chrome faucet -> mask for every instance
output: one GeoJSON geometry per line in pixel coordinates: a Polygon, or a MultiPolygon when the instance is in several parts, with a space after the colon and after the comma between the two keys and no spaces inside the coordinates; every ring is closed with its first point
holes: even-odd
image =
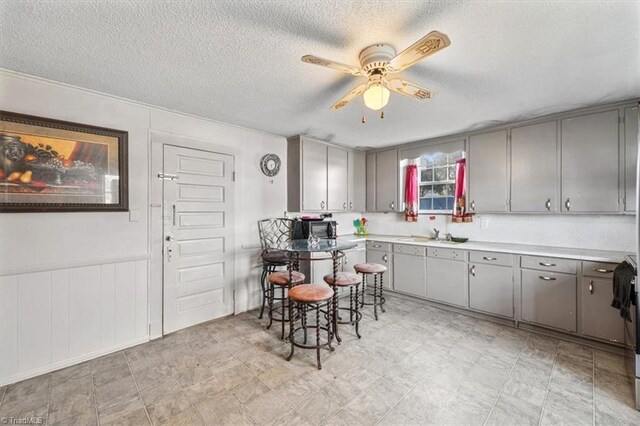
{"type": "Polygon", "coordinates": [[[434,239],[437,240],[439,240],[439,233],[440,231],[438,229],[434,228],[433,229],[435,235],[434,239]]]}

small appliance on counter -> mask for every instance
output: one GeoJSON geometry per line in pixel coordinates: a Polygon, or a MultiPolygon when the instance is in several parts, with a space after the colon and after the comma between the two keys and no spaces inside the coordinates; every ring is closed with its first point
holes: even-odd
{"type": "Polygon", "coordinates": [[[335,239],[337,235],[337,222],[333,220],[324,220],[327,218],[332,218],[332,214],[328,213],[317,216],[303,216],[295,219],[293,227],[293,239],[308,239],[311,234],[319,238],[331,239],[335,239]]]}

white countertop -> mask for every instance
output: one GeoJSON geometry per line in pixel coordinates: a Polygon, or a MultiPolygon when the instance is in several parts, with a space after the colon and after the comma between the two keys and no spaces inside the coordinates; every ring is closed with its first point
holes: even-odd
{"type": "Polygon", "coordinates": [[[342,235],[338,238],[345,239],[356,242],[370,240],[382,242],[406,244],[428,247],[448,248],[452,249],[497,252],[521,255],[529,255],[571,259],[588,261],[618,263],[624,261],[629,253],[624,252],[584,249],[518,244],[498,243],[474,241],[468,241],[464,243],[455,243],[431,240],[419,241],[412,241],[410,236],[379,235],[371,234],[365,237],[354,235],[342,235]]]}

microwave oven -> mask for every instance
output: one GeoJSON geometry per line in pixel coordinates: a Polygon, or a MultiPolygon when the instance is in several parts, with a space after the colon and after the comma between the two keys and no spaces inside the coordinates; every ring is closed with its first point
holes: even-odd
{"type": "Polygon", "coordinates": [[[314,221],[308,221],[298,220],[294,222],[293,233],[293,239],[308,239],[309,235],[312,234],[320,238],[328,239],[326,238],[335,239],[337,235],[337,225],[336,221],[326,221],[322,220],[314,221]]]}

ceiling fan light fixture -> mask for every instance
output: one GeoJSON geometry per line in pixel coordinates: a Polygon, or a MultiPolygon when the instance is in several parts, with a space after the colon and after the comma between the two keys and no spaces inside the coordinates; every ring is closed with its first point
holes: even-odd
{"type": "Polygon", "coordinates": [[[365,106],[370,109],[375,110],[379,110],[383,108],[388,104],[390,95],[390,91],[385,87],[379,84],[375,85],[371,85],[363,94],[364,102],[365,106]]]}

